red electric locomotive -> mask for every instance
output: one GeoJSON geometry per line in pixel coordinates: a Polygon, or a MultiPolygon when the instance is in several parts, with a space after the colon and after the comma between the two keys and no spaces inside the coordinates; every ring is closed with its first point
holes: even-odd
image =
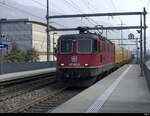
{"type": "Polygon", "coordinates": [[[105,38],[99,35],[94,33],[95,34],[90,33],[86,30],[80,28],[80,34],[64,35],[61,36],[58,40],[58,51],[56,57],[57,55],[57,79],[60,80],[68,85],[73,86],[88,86],[92,84],[97,80],[98,76],[99,75],[104,72],[110,70],[114,67],[114,51],[115,49],[114,44],[105,38]]]}

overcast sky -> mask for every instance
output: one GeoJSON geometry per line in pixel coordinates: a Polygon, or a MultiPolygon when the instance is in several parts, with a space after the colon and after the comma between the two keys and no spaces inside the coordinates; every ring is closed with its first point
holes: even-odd
{"type": "MultiPolygon", "coordinates": [[[[50,2],[50,11],[52,11],[64,14],[90,13],[97,13],[116,12],[142,12],[145,6],[148,13],[150,10],[150,4],[149,0],[49,0],[50,2]]],[[[139,18],[134,16],[129,16],[131,17],[116,17],[118,18],[112,17],[105,17],[105,19],[101,18],[92,18],[98,23],[100,20],[104,22],[102,23],[106,23],[108,22],[112,25],[119,25],[122,20],[124,24],[127,25],[135,25],[139,24],[139,18]]],[[[46,1],[48,0],[23,0],[25,1],[19,0],[13,0],[20,3],[21,4],[33,6],[41,8],[46,10],[46,1]]],[[[147,23],[148,27],[150,26],[150,14],[148,14],[147,17],[147,23]]],[[[149,41],[150,33],[150,29],[148,28],[147,33],[147,37],[148,35],[147,41],[149,41]]],[[[150,42],[147,42],[147,45],[150,49],[150,42]]],[[[136,31],[132,31],[130,32],[136,33],[136,31]]]]}

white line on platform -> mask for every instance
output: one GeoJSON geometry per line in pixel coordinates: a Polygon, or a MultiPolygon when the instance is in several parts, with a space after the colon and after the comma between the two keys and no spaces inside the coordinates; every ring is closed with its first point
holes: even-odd
{"type": "Polygon", "coordinates": [[[87,113],[97,113],[102,107],[112,93],[123,78],[123,76],[124,78],[126,74],[132,66],[131,64],[119,77],[119,78],[115,80],[111,86],[93,103],[95,104],[92,104],[90,108],[85,112],[87,113]]]}

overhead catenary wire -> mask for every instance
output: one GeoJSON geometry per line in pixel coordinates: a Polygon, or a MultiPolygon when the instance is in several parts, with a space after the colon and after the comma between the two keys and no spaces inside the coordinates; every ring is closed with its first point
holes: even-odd
{"type": "Polygon", "coordinates": [[[68,27],[62,24],[60,24],[56,22],[51,22],[58,25],[62,27],[68,27]]]}
{"type": "MultiPolygon", "coordinates": [[[[76,3],[71,0],[68,1],[67,0],[64,0],[68,5],[71,5],[75,10],[77,10],[78,12],[80,12],[80,13],[84,13],[76,3]]],[[[89,23],[91,23],[92,25],[95,25],[95,22],[90,17],[88,21],[88,18],[85,18],[89,23]],[[90,22],[89,20],[91,20],[90,22]],[[93,21],[91,22],[91,21],[93,21]],[[93,23],[94,22],[94,23],[93,23]]],[[[97,24],[97,23],[96,24],[97,24]]]]}
{"type": "MultiPolygon", "coordinates": [[[[36,15],[32,13],[22,9],[14,6],[5,2],[0,2],[0,6],[8,8],[12,10],[12,9],[17,11],[21,13],[27,14],[27,15],[35,17],[43,21],[45,18],[46,17],[41,17],[36,15]]],[[[52,22],[60,26],[65,27],[67,27],[63,25],[56,22],[52,22]]],[[[44,39],[40,42],[42,42],[41,48],[43,48],[43,42],[46,40],[44,39]]],[[[23,28],[25,26],[19,25],[20,28],[23,28]]],[[[21,38],[21,40],[22,40],[22,39],[21,38]]],[[[26,39],[25,38],[25,40],[26,40],[26,39]]],[[[17,41],[17,40],[16,39],[16,41],[17,41]]]]}
{"type": "MultiPolygon", "coordinates": [[[[85,2],[84,0],[80,1],[86,6],[84,7],[88,7],[86,8],[91,11],[96,11],[94,10],[90,7],[90,2],[88,0],[85,2]]],[[[89,19],[94,23],[96,24],[94,25],[98,25],[100,24],[91,18],[89,19]]]]}
{"type": "MultiPolygon", "coordinates": [[[[37,1],[39,0],[32,0],[33,2],[39,5],[43,8],[44,8],[45,11],[46,9],[46,4],[42,4],[44,3],[37,1]]],[[[57,10],[59,9],[57,8],[53,7],[50,9],[57,9],[55,10],[55,13],[59,14],[63,14],[58,11],[56,11],[57,10]]],[[[61,10],[62,12],[62,9],[61,10]]]]}
{"type": "MultiPolygon", "coordinates": [[[[119,11],[118,10],[113,0],[108,0],[111,1],[107,3],[110,3],[112,7],[113,7],[115,11],[119,11]]],[[[123,20],[119,17],[117,18],[121,21],[123,20]]],[[[113,17],[112,16],[112,18],[113,18],[113,17]]]]}
{"type": "MultiPolygon", "coordinates": [[[[88,19],[90,20],[91,20],[93,25],[99,25],[99,23],[98,23],[94,20],[91,18],[88,19]]],[[[71,4],[75,4],[77,7],[78,9],[79,7],[79,11],[80,9],[81,13],[84,13],[77,4],[75,3],[71,0],[69,1],[73,3],[71,4]]],[[[89,18],[85,18],[87,19],[89,18]]],[[[82,2],[83,2],[83,1],[82,0],[82,2]]]]}
{"type": "MultiPolygon", "coordinates": [[[[110,1],[112,6],[115,10],[115,11],[119,11],[118,10],[114,2],[114,0],[108,0],[110,1]]],[[[122,21],[121,17],[118,17],[119,21],[120,19],[121,25],[125,25],[123,23],[123,19],[122,21]]],[[[130,32],[129,29],[128,32],[130,32]]]]}
{"type": "Polygon", "coordinates": [[[36,0],[32,0],[32,1],[45,8],[46,8],[46,3],[45,5],[42,3],[36,0]]]}
{"type": "MultiPolygon", "coordinates": [[[[36,0],[32,0],[32,1],[45,8],[46,11],[46,5],[45,5],[42,3],[36,0]]],[[[62,27],[67,27],[62,24],[60,24],[56,22],[51,22],[54,23],[57,25],[58,25],[62,27]]],[[[56,13],[61,14],[61,13],[55,11],[56,13]]]]}
{"type": "MultiPolygon", "coordinates": [[[[86,2],[83,0],[82,1],[82,2],[87,8],[88,9],[91,11],[96,11],[95,7],[90,8],[92,7],[90,7],[88,6],[92,4],[89,3],[91,2],[87,0],[86,2]]],[[[99,24],[91,18],[91,19],[95,24],[96,25],[101,25],[99,24]]],[[[109,32],[107,33],[113,34],[109,31],[108,31],[105,33],[109,32]]],[[[103,22],[102,20],[101,22],[105,24],[104,20],[103,22]]]]}
{"type": "Polygon", "coordinates": [[[5,2],[0,2],[0,5],[8,7],[12,9],[14,9],[22,13],[24,13],[31,16],[38,18],[43,20],[44,18],[38,16],[24,10],[13,6],[8,4],[5,2]]]}
{"type": "MultiPolygon", "coordinates": [[[[82,11],[69,2],[66,0],[64,0],[64,1],[69,8],[70,8],[71,5],[73,9],[74,7],[74,10],[76,10],[81,13],[82,13],[82,11]]],[[[83,23],[86,25],[84,22],[80,22],[83,23]]],[[[72,8],[71,10],[74,12],[72,8]]],[[[82,21],[82,18],[81,19],[82,21]]],[[[85,17],[85,19],[86,19],[86,18],[85,17]]]]}
{"type": "MultiPolygon", "coordinates": [[[[91,11],[95,11],[94,12],[98,9],[95,9],[95,7],[89,7],[89,5],[93,5],[89,3],[91,2],[88,0],[86,0],[86,2],[83,0],[82,1],[82,2],[87,8],[88,9],[91,11]]],[[[105,24],[107,23],[103,21],[100,22],[103,22],[105,24]]],[[[116,8],[115,5],[114,7],[116,8]]]]}
{"type": "MultiPolygon", "coordinates": [[[[112,5],[117,12],[118,10],[114,2],[114,0],[110,0],[112,4],[112,5]]],[[[121,17],[118,17],[121,23],[122,24],[118,24],[122,26],[125,25],[127,24],[123,24],[123,19],[122,21],[121,17]]],[[[122,29],[121,32],[121,39],[123,35],[122,29]]],[[[129,29],[128,32],[130,33],[129,29]]],[[[123,43],[123,40],[122,41],[123,43]]]]}
{"type": "MultiPolygon", "coordinates": [[[[32,0],[32,1],[45,8],[45,7],[47,6],[42,3],[36,0],[32,0]]],[[[67,27],[62,24],[60,24],[58,23],[53,21],[52,23],[56,23],[55,24],[62,27],[67,27]]],[[[55,11],[56,13],[61,14],[61,13],[55,11]]],[[[45,9],[45,10],[46,10],[47,9],[45,9]]]]}
{"type": "MultiPolygon", "coordinates": [[[[100,25],[100,24],[96,22],[96,21],[91,18],[87,17],[85,17],[86,20],[93,25],[94,25],[94,27],[98,25],[100,25]]],[[[71,3],[76,6],[77,10],[78,8],[80,12],[84,14],[86,12],[83,12],[80,8],[80,6],[71,0],[70,1],[71,3]]],[[[82,2],[83,2],[83,1],[82,0],[82,2]]],[[[98,32],[99,32],[99,31],[98,30],[98,32]]]]}
{"type": "MultiPolygon", "coordinates": [[[[90,21],[90,20],[95,24],[93,24],[95,26],[101,25],[91,18],[89,18],[89,19],[86,17],[86,19],[90,21]],[[89,19],[91,19],[89,20],[89,19]]],[[[84,1],[82,1],[84,4],[87,4],[84,1]]],[[[112,34],[109,30],[108,33],[112,34]]],[[[91,3],[88,0],[89,4],[91,3]]],[[[103,23],[105,23],[104,21],[103,23]]],[[[91,9],[91,10],[93,10],[91,9]]],[[[84,12],[83,12],[84,13],[84,12]]]]}
{"type": "MultiPolygon", "coordinates": [[[[43,21],[45,20],[45,17],[40,17],[36,15],[35,15],[32,13],[24,10],[16,7],[8,4],[5,2],[0,2],[0,4],[2,7],[6,7],[12,9],[19,11],[21,13],[27,14],[28,15],[39,19],[43,21]]],[[[58,23],[59,22],[52,22],[62,27],[67,27],[63,25],[58,23]]]]}
{"type": "Polygon", "coordinates": [[[146,5],[147,11],[149,11],[149,7],[148,7],[150,3],[150,0],[147,1],[147,7],[146,5]]]}

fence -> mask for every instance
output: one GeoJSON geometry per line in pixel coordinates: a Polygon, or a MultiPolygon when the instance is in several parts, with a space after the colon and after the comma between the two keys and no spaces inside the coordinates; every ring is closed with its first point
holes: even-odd
{"type": "Polygon", "coordinates": [[[3,64],[3,70],[2,74],[11,73],[15,72],[19,72],[33,70],[46,68],[55,67],[56,66],[56,62],[55,61],[51,61],[49,62],[42,62],[28,63],[15,63],[7,64],[3,64]]]}
{"type": "Polygon", "coordinates": [[[147,83],[149,90],[150,92],[150,68],[148,64],[144,62],[143,63],[144,73],[147,83]]]}

